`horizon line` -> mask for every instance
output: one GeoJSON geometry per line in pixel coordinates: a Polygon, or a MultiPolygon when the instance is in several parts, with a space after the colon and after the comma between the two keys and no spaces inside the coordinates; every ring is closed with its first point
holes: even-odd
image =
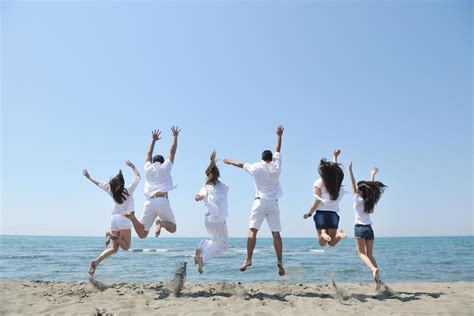
{"type": "MultiPolygon", "coordinates": [[[[38,235],[6,234],[0,233],[0,236],[23,237],[76,237],[97,238],[104,237],[101,235],[46,235],[36,234],[38,235]]],[[[448,237],[474,237],[474,233],[470,235],[413,235],[391,236],[379,236],[376,238],[425,238],[448,237]]],[[[208,239],[209,236],[168,236],[164,237],[160,237],[161,239],[165,238],[169,239],[178,238],[208,239]]],[[[315,237],[294,236],[288,237],[283,237],[282,235],[282,239],[289,239],[294,238],[292,239],[303,238],[317,238],[315,237]]],[[[227,238],[247,238],[247,236],[230,236],[227,238]]],[[[272,236],[264,236],[259,238],[263,239],[264,238],[272,238],[272,236]]],[[[132,236],[132,238],[140,238],[137,236],[132,236]]],[[[346,237],[353,239],[353,236],[346,237]]],[[[147,237],[143,239],[148,239],[147,237]]]]}

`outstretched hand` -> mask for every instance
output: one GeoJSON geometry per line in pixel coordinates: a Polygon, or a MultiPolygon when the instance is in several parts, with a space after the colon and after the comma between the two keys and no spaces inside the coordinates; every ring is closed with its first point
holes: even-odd
{"type": "Polygon", "coordinates": [[[341,151],[338,147],[337,149],[334,150],[333,154],[336,158],[337,157],[340,155],[341,151]]]}
{"type": "Polygon", "coordinates": [[[126,159],[125,164],[131,168],[131,169],[135,170],[136,168],[134,164],[130,161],[128,160],[127,160],[126,159]]]}
{"type": "Polygon", "coordinates": [[[174,125],[171,129],[172,132],[174,137],[178,137],[180,131],[181,131],[177,126],[175,127],[174,125]]]}
{"type": "Polygon", "coordinates": [[[159,141],[157,140],[161,139],[161,132],[158,130],[153,130],[152,133],[152,140],[155,141],[159,141]]]}
{"type": "Polygon", "coordinates": [[[306,219],[312,216],[311,215],[308,211],[308,213],[306,213],[303,215],[304,219],[306,219]]]}
{"type": "Polygon", "coordinates": [[[278,136],[282,136],[283,135],[284,127],[280,125],[280,126],[277,127],[276,133],[278,136]]]}
{"type": "Polygon", "coordinates": [[[194,199],[196,200],[194,201],[202,201],[204,198],[204,196],[200,195],[196,195],[194,199]]]}
{"type": "Polygon", "coordinates": [[[352,161],[350,161],[349,164],[348,168],[350,169],[348,170],[352,170],[352,161]]]}
{"type": "Polygon", "coordinates": [[[371,171],[371,174],[374,175],[377,173],[378,173],[379,169],[380,168],[374,167],[373,167],[371,171]]]}
{"type": "Polygon", "coordinates": [[[85,178],[90,179],[90,176],[87,170],[88,169],[83,169],[82,173],[84,177],[87,177],[85,178]]]}

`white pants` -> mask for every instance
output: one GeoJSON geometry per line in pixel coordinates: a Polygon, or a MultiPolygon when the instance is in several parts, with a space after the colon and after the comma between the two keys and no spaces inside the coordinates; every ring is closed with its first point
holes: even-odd
{"type": "Polygon", "coordinates": [[[203,263],[206,263],[210,258],[214,257],[228,249],[228,232],[226,222],[219,222],[217,223],[208,221],[208,214],[205,217],[205,226],[208,232],[211,237],[211,240],[203,240],[199,243],[198,248],[201,252],[203,263]]]}
{"type": "Polygon", "coordinates": [[[143,224],[145,231],[150,231],[150,229],[153,225],[157,216],[162,221],[167,221],[176,224],[176,221],[173,213],[168,199],[163,197],[158,197],[156,198],[151,198],[146,200],[144,204],[144,210],[139,220],[139,222],[143,224]]]}
{"type": "Polygon", "coordinates": [[[270,230],[273,232],[281,232],[280,212],[278,202],[277,200],[256,199],[253,204],[250,218],[249,223],[249,228],[253,228],[259,230],[264,220],[266,219],[270,230]]]}

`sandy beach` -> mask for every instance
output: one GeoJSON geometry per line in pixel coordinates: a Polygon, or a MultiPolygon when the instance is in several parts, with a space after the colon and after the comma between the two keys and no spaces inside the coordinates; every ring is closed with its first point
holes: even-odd
{"type": "Polygon", "coordinates": [[[474,282],[425,283],[396,283],[388,285],[393,293],[385,292],[375,295],[371,284],[320,284],[256,283],[242,284],[238,283],[191,283],[185,284],[178,298],[174,294],[175,285],[168,283],[120,283],[106,284],[101,282],[75,281],[0,281],[1,287],[0,315],[39,314],[59,315],[70,314],[105,315],[220,315],[229,314],[252,315],[306,315],[322,313],[332,315],[352,314],[367,315],[447,314],[458,315],[474,315],[474,282]]]}

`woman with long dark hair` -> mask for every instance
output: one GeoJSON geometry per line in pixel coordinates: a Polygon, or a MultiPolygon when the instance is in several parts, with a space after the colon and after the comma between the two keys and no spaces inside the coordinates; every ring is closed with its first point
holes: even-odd
{"type": "Polygon", "coordinates": [[[140,175],[134,164],[127,160],[125,164],[131,168],[134,173],[134,177],[130,185],[125,188],[125,183],[121,169],[118,174],[112,178],[107,183],[94,180],[89,174],[86,168],[83,170],[83,174],[86,178],[109,194],[112,198],[114,202],[114,208],[111,215],[111,224],[110,231],[106,233],[106,239],[105,243],[107,247],[112,239],[112,246],[103,251],[98,257],[91,262],[89,273],[90,277],[92,277],[98,265],[105,259],[118,251],[119,247],[125,250],[129,250],[131,243],[131,232],[132,224],[130,220],[121,214],[123,212],[127,212],[134,211],[134,204],[133,193],[137,186],[140,180],[140,175]]]}
{"type": "Polygon", "coordinates": [[[313,204],[308,212],[303,215],[305,219],[309,218],[315,211],[314,220],[320,246],[334,246],[342,239],[347,237],[343,230],[338,231],[338,226],[340,218],[338,214],[340,210],[339,204],[344,194],[342,183],[344,175],[341,165],[337,163],[337,159],[340,153],[340,149],[335,149],[333,155],[333,161],[329,162],[325,159],[321,159],[318,168],[320,178],[314,182],[314,200],[313,204]]]}
{"type": "Polygon", "coordinates": [[[210,240],[202,240],[197,247],[194,260],[198,267],[198,272],[203,274],[203,266],[209,259],[216,256],[224,251],[228,249],[228,234],[226,222],[228,214],[228,208],[227,195],[229,189],[227,185],[219,181],[220,173],[216,163],[216,153],[214,150],[210,158],[210,163],[205,172],[207,179],[206,183],[195,197],[196,201],[204,201],[207,211],[205,215],[205,227],[211,238],[210,240]]]}
{"type": "Polygon", "coordinates": [[[376,285],[376,291],[378,290],[381,284],[380,273],[377,263],[373,255],[374,239],[374,233],[372,227],[372,222],[370,216],[386,187],[383,183],[375,180],[375,176],[379,169],[375,167],[371,170],[371,181],[362,181],[356,182],[352,169],[352,161],[349,166],[354,202],[353,206],[355,213],[355,223],[354,230],[356,249],[361,260],[371,269],[374,281],[376,285]]]}

